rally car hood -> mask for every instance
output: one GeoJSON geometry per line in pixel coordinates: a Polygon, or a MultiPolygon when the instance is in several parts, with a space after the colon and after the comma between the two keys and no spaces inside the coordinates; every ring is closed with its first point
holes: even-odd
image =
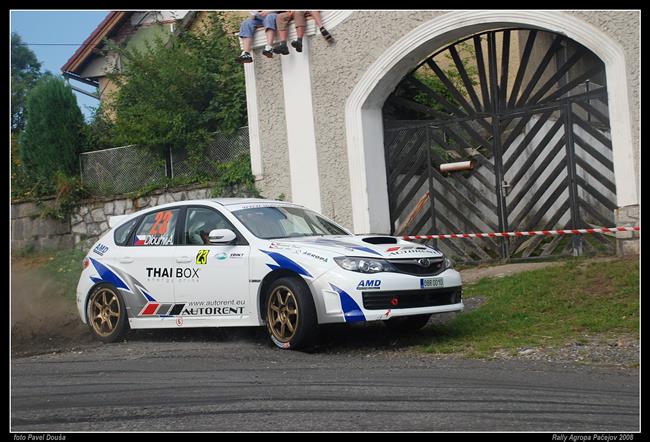
{"type": "Polygon", "coordinates": [[[324,254],[331,256],[350,256],[382,258],[387,259],[412,258],[432,258],[443,257],[442,253],[435,249],[419,244],[388,236],[368,235],[359,235],[355,236],[341,235],[339,236],[318,236],[280,239],[269,242],[269,249],[297,249],[324,254]]]}

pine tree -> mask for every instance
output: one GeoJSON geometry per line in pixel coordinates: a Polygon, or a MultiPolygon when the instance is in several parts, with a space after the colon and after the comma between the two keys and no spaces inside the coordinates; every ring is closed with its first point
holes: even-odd
{"type": "Polygon", "coordinates": [[[53,190],[55,185],[55,176],[59,173],[71,176],[78,172],[78,154],[82,149],[84,141],[83,137],[84,119],[72,91],[61,78],[46,74],[27,95],[26,104],[27,118],[25,128],[19,139],[20,149],[20,157],[25,172],[36,182],[41,184],[43,190],[53,190]]]}

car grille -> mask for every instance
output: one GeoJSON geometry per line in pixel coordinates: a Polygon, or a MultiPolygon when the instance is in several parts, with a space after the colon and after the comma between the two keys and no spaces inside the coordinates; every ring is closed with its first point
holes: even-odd
{"type": "Polygon", "coordinates": [[[399,259],[387,260],[401,273],[419,276],[430,276],[440,274],[444,269],[444,259],[440,258],[436,259],[429,259],[430,263],[428,267],[423,267],[418,263],[419,259],[399,259]]]}
{"type": "Polygon", "coordinates": [[[435,306],[454,304],[461,302],[462,296],[462,291],[461,287],[454,287],[450,288],[422,290],[392,291],[366,292],[362,292],[363,302],[364,309],[373,310],[405,308],[411,308],[435,306]]]}

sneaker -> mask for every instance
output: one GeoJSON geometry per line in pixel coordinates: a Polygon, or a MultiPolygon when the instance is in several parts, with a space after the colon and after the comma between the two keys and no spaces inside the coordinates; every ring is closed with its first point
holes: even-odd
{"type": "Polygon", "coordinates": [[[243,52],[237,59],[237,61],[241,63],[249,63],[253,62],[253,59],[249,52],[243,52]]]}
{"type": "Polygon", "coordinates": [[[291,46],[294,47],[297,52],[302,52],[303,47],[302,40],[295,40],[291,42],[291,46]]]}
{"type": "Polygon", "coordinates": [[[288,55],[289,54],[289,50],[287,46],[286,42],[281,42],[280,44],[276,45],[273,49],[273,53],[278,54],[284,55],[288,55]]]}
{"type": "Polygon", "coordinates": [[[322,28],[321,26],[320,31],[322,35],[325,39],[326,41],[330,42],[334,39],[333,38],[329,32],[323,27],[322,28]]]}
{"type": "Polygon", "coordinates": [[[265,48],[262,52],[263,55],[269,58],[273,58],[273,49],[271,48],[265,48]]]}

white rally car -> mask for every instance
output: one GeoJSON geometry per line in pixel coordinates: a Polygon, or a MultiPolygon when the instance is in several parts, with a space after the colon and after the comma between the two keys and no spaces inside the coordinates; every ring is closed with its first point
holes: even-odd
{"type": "Polygon", "coordinates": [[[287,202],[258,199],[229,199],[225,198],[176,202],[146,209],[139,212],[110,218],[111,230],[101,237],[83,261],[83,269],[77,289],[77,304],[82,320],[101,341],[108,342],[119,340],[128,329],[154,328],[249,326],[266,325],[271,340],[280,348],[304,348],[313,344],[319,324],[380,320],[395,330],[415,330],[425,326],[431,314],[463,310],[461,279],[451,262],[436,249],[388,236],[374,235],[354,235],[334,222],[304,207],[287,202]]]}

